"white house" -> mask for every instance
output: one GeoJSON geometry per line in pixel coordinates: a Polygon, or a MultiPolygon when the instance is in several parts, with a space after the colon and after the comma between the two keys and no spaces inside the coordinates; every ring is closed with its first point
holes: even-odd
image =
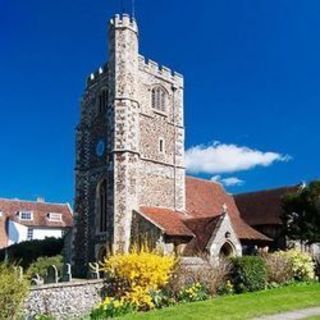
{"type": "Polygon", "coordinates": [[[66,230],[72,227],[73,221],[73,213],[69,203],[50,203],[46,202],[42,199],[38,199],[37,201],[31,201],[4,199],[0,199],[0,248],[3,248],[19,242],[36,239],[40,240],[49,237],[59,238],[63,236],[66,230]]]}

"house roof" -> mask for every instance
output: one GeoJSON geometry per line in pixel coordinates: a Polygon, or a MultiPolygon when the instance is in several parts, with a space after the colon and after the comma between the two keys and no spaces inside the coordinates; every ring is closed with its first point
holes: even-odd
{"type": "Polygon", "coordinates": [[[296,192],[300,186],[290,186],[274,189],[255,192],[240,194],[234,196],[237,205],[240,211],[241,216],[248,224],[252,226],[265,225],[281,225],[282,223],[280,216],[281,216],[281,200],[284,195],[291,192],[296,192]]]}
{"type": "Polygon", "coordinates": [[[73,215],[71,207],[66,203],[51,203],[39,201],[30,201],[11,199],[0,199],[0,210],[6,218],[26,226],[53,228],[71,227],[73,223],[73,215]],[[21,211],[32,212],[33,214],[33,218],[31,221],[19,219],[19,212],[23,212],[21,211]],[[48,220],[48,213],[57,213],[62,215],[61,218],[62,218],[60,222],[55,222],[48,220]]]}
{"type": "Polygon", "coordinates": [[[180,236],[193,237],[197,238],[196,245],[199,249],[205,247],[217,225],[223,212],[223,205],[227,204],[227,209],[234,229],[238,237],[243,240],[251,240],[270,241],[270,239],[252,228],[245,222],[241,218],[233,197],[225,192],[220,184],[206,180],[190,177],[186,177],[186,212],[175,211],[171,209],[155,207],[141,207],[140,212],[144,217],[159,228],[166,234],[170,236],[180,236]]]}

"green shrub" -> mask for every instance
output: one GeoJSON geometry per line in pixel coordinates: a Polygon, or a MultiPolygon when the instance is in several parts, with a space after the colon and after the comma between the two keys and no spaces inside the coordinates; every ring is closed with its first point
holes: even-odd
{"type": "Polygon", "coordinates": [[[28,290],[27,284],[25,280],[20,280],[17,272],[14,267],[7,264],[0,264],[0,320],[17,319],[20,313],[22,306],[24,300],[27,294],[28,290]]]}
{"type": "Polygon", "coordinates": [[[35,240],[22,242],[18,244],[13,245],[4,249],[0,250],[0,262],[5,260],[11,263],[18,264],[22,266],[25,270],[29,267],[31,263],[35,261],[40,257],[50,257],[62,254],[64,244],[64,240],[55,238],[47,238],[43,240],[35,240]]]}
{"type": "Polygon", "coordinates": [[[231,277],[233,286],[236,293],[249,292],[265,289],[267,282],[267,271],[266,266],[262,258],[258,256],[245,256],[243,257],[238,257],[233,259],[233,266],[231,272],[231,277]]]}
{"type": "Polygon", "coordinates": [[[34,262],[33,262],[27,270],[26,275],[29,280],[31,280],[32,276],[36,274],[36,273],[40,275],[41,277],[45,277],[46,274],[48,269],[51,265],[55,265],[60,272],[62,271],[63,265],[63,257],[60,255],[52,257],[40,257],[34,262]]]}

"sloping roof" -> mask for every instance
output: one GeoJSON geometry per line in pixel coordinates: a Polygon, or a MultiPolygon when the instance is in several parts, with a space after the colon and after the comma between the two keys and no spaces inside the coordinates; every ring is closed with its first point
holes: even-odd
{"type": "Polygon", "coordinates": [[[223,213],[222,215],[211,217],[193,218],[185,220],[185,224],[189,227],[188,228],[197,236],[189,242],[187,249],[187,252],[193,253],[200,252],[204,251],[208,243],[216,228],[223,216],[223,213]]]}
{"type": "Polygon", "coordinates": [[[27,226],[52,228],[71,227],[73,223],[73,215],[72,210],[68,204],[51,203],[45,202],[35,201],[31,201],[4,199],[0,199],[0,210],[6,218],[16,222],[27,226]],[[18,214],[22,211],[33,212],[33,220],[29,221],[24,220],[20,220],[18,214]],[[57,213],[62,215],[62,218],[60,222],[49,221],[48,216],[49,213],[57,213]]]}
{"type": "Polygon", "coordinates": [[[183,220],[185,217],[183,213],[169,209],[156,207],[140,207],[140,212],[151,222],[155,224],[163,230],[167,235],[172,236],[182,236],[193,237],[194,235],[190,229],[184,224],[183,220]]]}
{"type": "Polygon", "coordinates": [[[252,226],[265,225],[279,225],[283,223],[280,218],[282,209],[281,208],[281,200],[284,195],[288,193],[295,192],[298,190],[299,186],[288,186],[290,187],[285,187],[274,189],[255,192],[240,194],[234,196],[235,200],[240,212],[241,217],[249,224],[252,226]]]}
{"type": "Polygon", "coordinates": [[[218,216],[222,214],[222,206],[226,204],[233,227],[239,239],[246,240],[255,240],[270,241],[270,239],[259,232],[252,228],[240,217],[240,213],[235,202],[233,197],[225,191],[219,183],[207,180],[191,177],[186,177],[186,207],[188,213],[194,217],[201,218],[199,217],[218,216]]]}
{"type": "Polygon", "coordinates": [[[186,177],[186,212],[180,212],[169,209],[157,207],[147,207],[145,206],[140,208],[140,213],[151,222],[162,230],[166,234],[170,236],[178,236],[197,237],[197,247],[205,247],[204,243],[208,242],[222,214],[222,208],[225,203],[227,206],[229,215],[234,229],[238,237],[243,240],[251,240],[270,241],[270,239],[252,228],[241,219],[239,212],[232,196],[226,193],[220,184],[206,180],[190,177],[186,177]]]}

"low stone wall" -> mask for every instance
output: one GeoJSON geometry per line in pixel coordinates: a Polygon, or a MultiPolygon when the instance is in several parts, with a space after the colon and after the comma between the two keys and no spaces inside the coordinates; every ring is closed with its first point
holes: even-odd
{"type": "Polygon", "coordinates": [[[100,302],[103,295],[104,281],[102,280],[74,280],[71,282],[53,284],[49,284],[32,287],[26,302],[25,305],[25,309],[26,319],[32,319],[37,314],[44,314],[53,316],[56,320],[65,319],[78,319],[89,313],[96,304],[100,302]]]}

